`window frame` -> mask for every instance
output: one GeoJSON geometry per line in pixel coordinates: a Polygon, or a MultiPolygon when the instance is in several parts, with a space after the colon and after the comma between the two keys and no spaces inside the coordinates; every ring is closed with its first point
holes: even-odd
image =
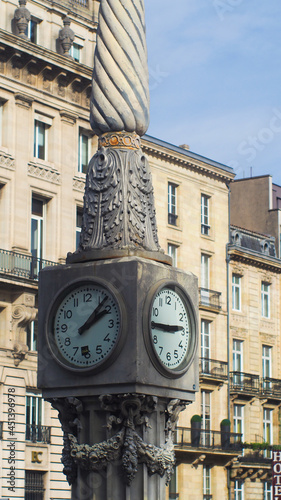
{"type": "Polygon", "coordinates": [[[48,124],[44,122],[39,120],[35,117],[34,124],[34,158],[38,159],[39,160],[48,161],[48,132],[49,126],[48,124]],[[40,142],[39,135],[39,128],[42,127],[43,133],[42,132],[43,142],[43,146],[38,142],[40,142]],[[43,154],[41,157],[40,148],[41,147],[43,147],[43,154]]]}
{"type": "Polygon", "coordinates": [[[83,208],[79,206],[76,206],[76,232],[75,230],[76,238],[76,250],[79,248],[81,231],[82,229],[82,222],[83,212],[83,208]],[[79,220],[81,217],[81,225],[79,225],[79,220]]]}
{"type": "Polygon", "coordinates": [[[178,245],[172,244],[174,243],[168,243],[168,254],[172,259],[172,263],[173,267],[177,267],[178,259],[178,245]]]}
{"type": "Polygon", "coordinates": [[[26,336],[26,343],[29,349],[29,351],[37,351],[38,333],[38,322],[36,319],[27,325],[26,336]]]}
{"type": "Polygon", "coordinates": [[[81,52],[83,47],[84,46],[76,42],[75,40],[69,50],[69,54],[73,59],[75,61],[79,63],[81,62],[81,52]],[[79,58],[75,57],[75,54],[74,49],[77,51],[78,57],[79,58]]]}
{"type": "Polygon", "coordinates": [[[241,312],[242,308],[242,294],[241,296],[242,290],[242,276],[236,273],[232,273],[232,310],[234,311],[241,312]],[[234,281],[235,279],[238,280],[238,283],[234,281]],[[237,299],[236,301],[237,297],[238,295],[238,301],[237,299]]]}
{"type": "Polygon", "coordinates": [[[169,181],[168,184],[168,224],[174,226],[178,226],[177,221],[178,217],[177,210],[177,192],[178,184],[169,181]]]}
{"type": "Polygon", "coordinates": [[[201,321],[201,368],[203,373],[205,373],[209,374],[210,372],[211,346],[211,340],[210,329],[211,321],[202,318],[201,321]],[[208,340],[207,344],[206,340],[208,340]]]}
{"type": "Polygon", "coordinates": [[[240,404],[234,404],[233,407],[233,432],[236,433],[241,434],[242,440],[243,442],[244,434],[245,413],[245,406],[240,404]],[[239,415],[238,413],[238,409],[240,413],[239,415]]]}
{"type": "Polygon", "coordinates": [[[41,22],[41,20],[32,16],[31,15],[31,19],[28,23],[28,25],[26,29],[25,34],[30,42],[35,44],[38,45],[39,43],[39,25],[41,22]],[[34,30],[32,29],[35,28],[34,30]]]}
{"type": "Polygon", "coordinates": [[[244,481],[240,480],[241,479],[236,479],[234,482],[234,500],[244,500],[244,481]]]}
{"type": "Polygon", "coordinates": [[[210,199],[211,197],[205,194],[201,193],[201,235],[206,236],[210,236],[210,228],[211,230],[210,221],[210,199]]]}
{"type": "Polygon", "coordinates": [[[44,477],[46,473],[45,471],[31,470],[25,470],[25,489],[24,487],[25,494],[25,500],[32,500],[36,497],[37,500],[44,500],[45,495],[44,494],[45,490],[46,490],[44,481],[44,477]]]}
{"type": "Polygon", "coordinates": [[[270,302],[270,291],[271,283],[265,282],[267,281],[262,281],[261,284],[261,315],[263,318],[270,319],[271,316],[270,311],[271,306],[270,302]]]}
{"type": "Polygon", "coordinates": [[[264,500],[273,500],[273,491],[272,482],[268,481],[265,481],[264,484],[264,489],[263,494],[264,500]]]}
{"type": "Polygon", "coordinates": [[[211,494],[211,467],[212,466],[203,464],[203,498],[206,496],[210,496],[211,494]]]}
{"type": "MultiPolygon", "coordinates": [[[[264,442],[268,443],[270,445],[274,444],[273,443],[273,408],[263,407],[263,436],[264,442]],[[268,417],[269,414],[269,419],[268,417]],[[269,436],[269,441],[268,439],[269,436]]],[[[266,450],[264,452],[264,457],[267,458],[271,458],[272,456],[272,451],[266,450]]]]}
{"type": "Polygon", "coordinates": [[[86,174],[91,156],[91,139],[92,137],[90,132],[86,130],[81,127],[79,127],[78,146],[78,173],[82,174],[80,173],[86,174]],[[87,138],[87,164],[83,164],[83,138],[87,138]]]}

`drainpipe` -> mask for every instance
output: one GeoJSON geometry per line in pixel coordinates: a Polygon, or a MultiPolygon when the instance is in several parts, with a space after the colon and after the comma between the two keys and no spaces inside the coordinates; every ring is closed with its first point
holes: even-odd
{"type": "MultiPolygon", "coordinates": [[[[230,192],[231,194],[230,184],[226,184],[228,191],[228,242],[226,246],[226,262],[227,284],[227,377],[228,381],[227,390],[227,417],[230,421],[230,279],[229,274],[230,270],[229,265],[230,261],[229,250],[229,246],[231,242],[230,217],[230,192]]],[[[231,488],[230,475],[230,471],[228,468],[227,473],[227,482],[228,496],[228,500],[231,500],[231,488]]]]}

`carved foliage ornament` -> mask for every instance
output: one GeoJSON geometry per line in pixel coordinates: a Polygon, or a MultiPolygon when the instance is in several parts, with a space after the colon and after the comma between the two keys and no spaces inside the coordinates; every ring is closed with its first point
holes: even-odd
{"type": "Polygon", "coordinates": [[[69,483],[72,484],[77,474],[77,467],[87,471],[94,471],[98,472],[117,460],[121,461],[127,484],[130,485],[138,471],[138,464],[145,464],[150,475],[157,474],[166,478],[166,483],[169,483],[175,464],[175,458],[172,435],[180,412],[185,408],[185,403],[178,400],[171,401],[166,410],[165,444],[159,447],[146,443],[140,436],[136,429],[144,426],[149,427],[149,414],[156,411],[157,397],[128,394],[126,395],[106,395],[100,396],[101,407],[109,413],[107,428],[110,432],[115,426],[119,430],[108,440],[92,445],[78,443],[77,432],[67,432],[71,428],[76,430],[79,419],[75,412],[75,406],[80,411],[78,400],[56,400],[52,402],[53,406],[59,410],[59,416],[64,432],[64,439],[63,462],[65,466],[64,472],[67,476],[69,483]]]}
{"type": "Polygon", "coordinates": [[[142,248],[153,251],[159,251],[159,247],[155,214],[153,190],[150,169],[147,159],[141,150],[107,148],[101,147],[90,162],[87,175],[84,202],[84,211],[79,251],[108,248],[114,249],[131,248],[142,248]]]}

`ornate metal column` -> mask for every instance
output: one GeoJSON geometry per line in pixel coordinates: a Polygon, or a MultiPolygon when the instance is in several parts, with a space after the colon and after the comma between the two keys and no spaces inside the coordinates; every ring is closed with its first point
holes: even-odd
{"type": "Polygon", "coordinates": [[[160,248],[158,241],[151,174],[148,161],[141,149],[141,136],[147,131],[149,120],[149,95],[144,13],[144,0],[101,0],[92,85],[91,110],[91,127],[99,137],[99,147],[88,167],[84,200],[83,222],[79,250],[67,257],[67,265],[44,269],[40,274],[39,291],[39,330],[45,333],[39,339],[38,386],[43,389],[43,395],[58,409],[64,435],[63,465],[64,471],[72,488],[72,500],[165,500],[165,483],[169,482],[175,464],[173,434],[179,413],[193,400],[199,384],[197,347],[198,343],[197,313],[198,305],[198,285],[196,276],[171,267],[171,260],[160,248]]]}
{"type": "Polygon", "coordinates": [[[149,124],[149,91],[144,10],[144,0],[101,0],[92,85],[91,108],[91,125],[93,130],[99,137],[99,148],[89,165],[86,182],[83,221],[79,251],[74,255],[69,255],[68,262],[95,259],[131,254],[147,256],[149,251],[154,253],[153,259],[171,263],[170,259],[161,252],[158,241],[151,174],[148,161],[141,149],[141,136],[146,132],[149,124]]]}

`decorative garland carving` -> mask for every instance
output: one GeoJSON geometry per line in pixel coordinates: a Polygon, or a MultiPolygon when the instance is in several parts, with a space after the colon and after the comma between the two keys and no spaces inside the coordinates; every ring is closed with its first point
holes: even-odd
{"type": "Polygon", "coordinates": [[[56,398],[49,400],[54,409],[58,410],[58,415],[63,431],[63,444],[62,457],[61,461],[64,466],[63,473],[66,475],[69,485],[73,484],[77,477],[77,466],[71,455],[71,442],[69,438],[70,434],[75,439],[81,427],[81,423],[79,417],[84,408],[81,401],[73,397],[67,398],[56,398]]]}
{"type": "Polygon", "coordinates": [[[169,403],[166,412],[165,443],[161,448],[144,442],[136,430],[136,427],[144,426],[149,427],[149,415],[156,410],[157,398],[152,396],[129,394],[126,395],[106,395],[100,396],[101,407],[109,412],[107,428],[112,431],[113,426],[121,426],[120,430],[108,440],[90,446],[86,444],[78,444],[77,438],[70,432],[68,438],[70,446],[70,456],[76,465],[87,471],[99,471],[106,468],[109,464],[117,460],[121,460],[127,484],[130,485],[136,474],[140,463],[146,465],[149,475],[157,474],[161,477],[166,476],[166,484],[170,481],[175,465],[175,458],[172,435],[179,414],[185,407],[185,403],[175,399],[169,403]]]}
{"type": "Polygon", "coordinates": [[[105,148],[101,147],[90,161],[87,175],[84,202],[84,212],[79,251],[105,249],[144,248],[145,250],[160,251],[158,240],[155,214],[153,188],[150,169],[147,159],[140,150],[105,148]]]}

